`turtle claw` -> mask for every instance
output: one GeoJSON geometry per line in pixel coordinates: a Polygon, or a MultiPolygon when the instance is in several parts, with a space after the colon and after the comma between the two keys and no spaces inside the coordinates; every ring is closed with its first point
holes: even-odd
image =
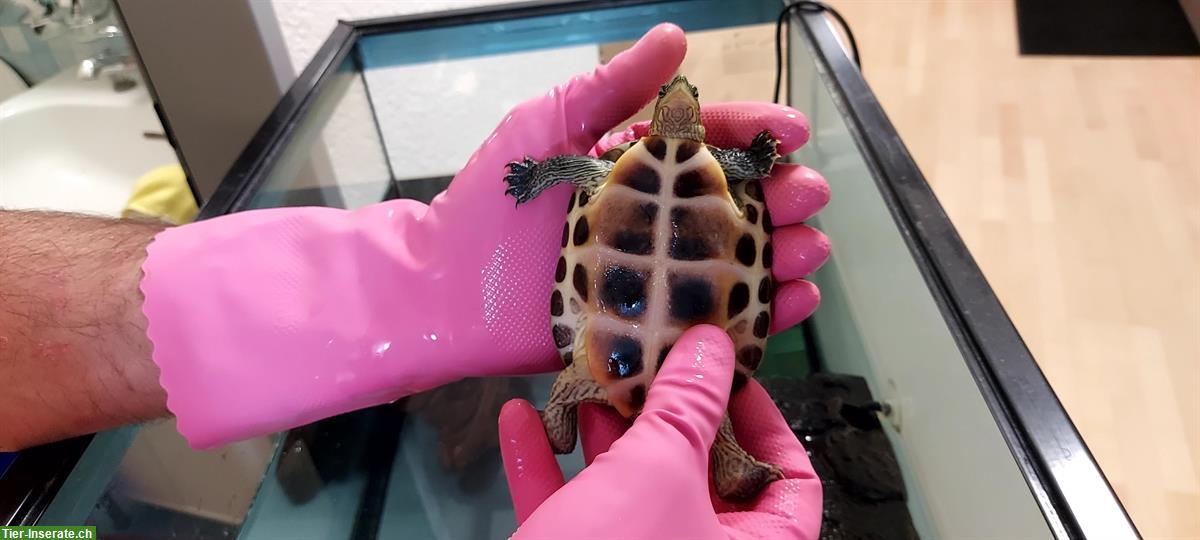
{"type": "Polygon", "coordinates": [[[511,172],[506,178],[511,185],[512,182],[512,177],[526,173],[537,164],[530,157],[526,157],[521,161],[512,161],[507,164],[511,172]]]}
{"type": "Polygon", "coordinates": [[[517,205],[527,202],[536,196],[534,167],[537,163],[527,156],[523,161],[513,161],[507,164],[510,171],[504,178],[508,187],[505,191],[506,195],[513,196],[516,200],[517,205]]]}
{"type": "Polygon", "coordinates": [[[522,161],[514,161],[507,164],[509,172],[504,178],[508,186],[506,193],[517,199],[518,204],[532,200],[548,189],[560,184],[570,184],[591,189],[600,184],[612,169],[613,163],[586,156],[569,155],[551,156],[540,163],[526,156],[522,161]]]}
{"type": "Polygon", "coordinates": [[[772,170],[776,161],[780,156],[778,152],[780,141],[773,137],[769,131],[763,130],[754,137],[747,149],[714,149],[713,153],[729,182],[735,183],[766,178],[772,170]]]}
{"type": "Polygon", "coordinates": [[[781,157],[778,153],[779,140],[773,137],[769,131],[763,130],[754,137],[748,150],[751,158],[751,162],[755,164],[764,178],[770,171],[777,159],[781,157]]]}

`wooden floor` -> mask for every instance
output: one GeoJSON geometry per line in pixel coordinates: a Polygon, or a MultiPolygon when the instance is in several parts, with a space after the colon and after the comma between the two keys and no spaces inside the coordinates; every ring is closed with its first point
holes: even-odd
{"type": "Polygon", "coordinates": [[[831,2],[848,20],[860,45],[864,74],[1141,531],[1146,539],[1200,539],[1200,129],[1200,58],[1019,57],[1012,0],[836,0],[831,2]]]}

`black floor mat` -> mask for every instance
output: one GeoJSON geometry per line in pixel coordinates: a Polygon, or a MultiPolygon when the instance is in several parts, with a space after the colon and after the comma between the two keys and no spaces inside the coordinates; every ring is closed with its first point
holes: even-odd
{"type": "Polygon", "coordinates": [[[1200,55],[1200,45],[1178,0],[1016,0],[1018,33],[1021,54],[1034,55],[1106,55],[1129,56],[1183,56],[1200,55]]]}
{"type": "Polygon", "coordinates": [[[865,379],[850,375],[816,373],[805,379],[786,377],[768,377],[760,380],[796,436],[805,446],[814,469],[821,481],[823,494],[823,510],[820,540],[919,540],[907,504],[907,493],[899,464],[879,419],[871,409],[872,397],[865,379]]]}

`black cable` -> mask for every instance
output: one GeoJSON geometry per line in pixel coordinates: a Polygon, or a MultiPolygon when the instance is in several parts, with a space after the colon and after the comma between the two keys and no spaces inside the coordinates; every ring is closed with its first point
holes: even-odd
{"type": "MultiPolygon", "coordinates": [[[[777,20],[775,42],[776,75],[775,81],[773,102],[779,103],[782,79],[782,30],[791,12],[796,9],[817,13],[826,12],[833,16],[844,30],[849,42],[855,64],[861,69],[861,59],[855,38],[848,24],[841,14],[830,6],[822,2],[810,0],[800,0],[785,7],[781,12],[777,20]]],[[[790,47],[788,53],[790,63],[790,47]]]]}

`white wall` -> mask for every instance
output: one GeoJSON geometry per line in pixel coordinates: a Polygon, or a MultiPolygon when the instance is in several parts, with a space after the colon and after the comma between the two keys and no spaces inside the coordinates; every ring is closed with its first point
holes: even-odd
{"type": "Polygon", "coordinates": [[[510,3],[506,0],[366,0],[359,1],[339,0],[318,1],[308,0],[270,0],[292,67],[296,73],[300,72],[336,25],[339,20],[350,20],[467,8],[483,5],[510,3]]]}
{"type": "Polygon", "coordinates": [[[397,179],[422,178],[453,175],[485,139],[509,110],[525,100],[545,93],[551,88],[577,74],[591,69],[598,63],[599,51],[595,44],[382,68],[369,71],[366,75],[387,152],[397,179]]]}

